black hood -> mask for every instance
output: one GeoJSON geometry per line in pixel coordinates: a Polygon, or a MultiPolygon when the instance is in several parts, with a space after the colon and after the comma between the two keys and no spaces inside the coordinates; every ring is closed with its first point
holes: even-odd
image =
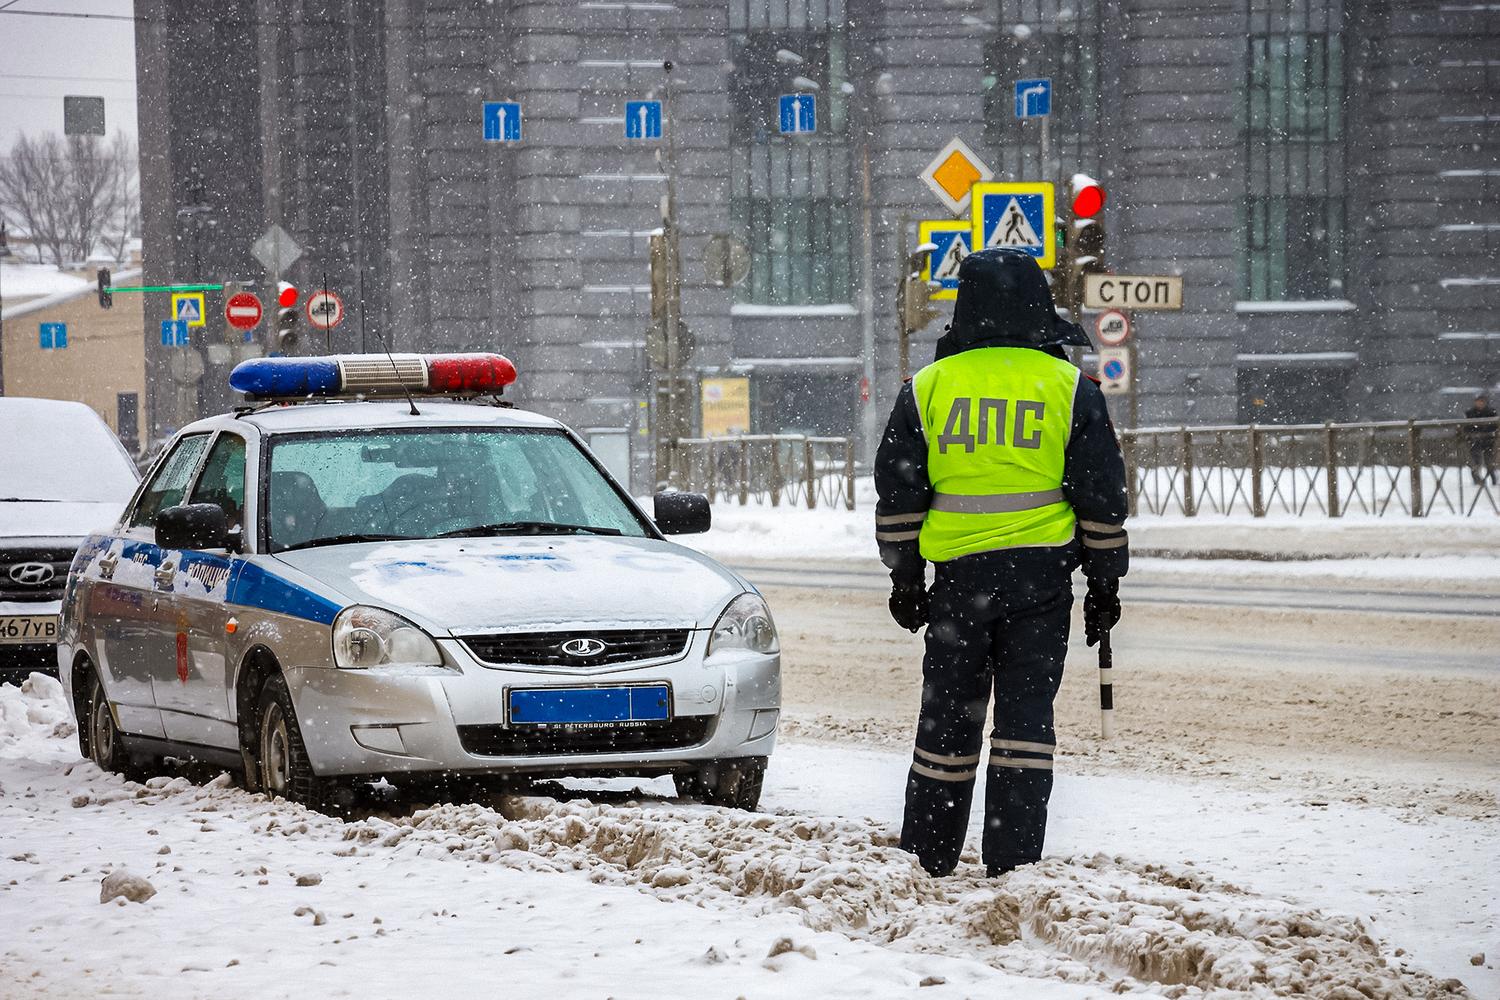
{"type": "Polygon", "coordinates": [[[985,347],[1029,347],[1059,353],[1063,346],[1093,347],[1081,327],[1058,316],[1049,286],[1035,258],[1025,251],[1008,248],[988,248],[971,254],[960,263],[958,291],[952,323],[936,345],[935,361],[969,349],[985,347]]]}

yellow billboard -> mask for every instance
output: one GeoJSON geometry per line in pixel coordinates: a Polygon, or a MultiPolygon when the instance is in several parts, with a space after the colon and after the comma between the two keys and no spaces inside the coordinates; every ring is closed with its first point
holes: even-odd
{"type": "Polygon", "coordinates": [[[714,437],[749,433],[750,426],[750,380],[746,377],[704,378],[701,383],[701,419],[703,436],[714,437]]]}

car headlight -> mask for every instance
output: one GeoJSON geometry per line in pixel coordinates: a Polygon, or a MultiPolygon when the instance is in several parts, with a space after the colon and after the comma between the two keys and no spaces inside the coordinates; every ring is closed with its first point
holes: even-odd
{"type": "Polygon", "coordinates": [[[711,656],[719,650],[742,649],[767,654],[779,652],[779,643],[775,627],[766,603],[757,593],[745,593],[732,600],[715,624],[705,655],[711,656]]]}
{"type": "Polygon", "coordinates": [[[335,664],[340,668],[355,669],[383,666],[436,666],[442,664],[442,657],[434,641],[413,623],[389,611],[368,606],[352,606],[340,612],[333,622],[333,648],[335,664]]]}

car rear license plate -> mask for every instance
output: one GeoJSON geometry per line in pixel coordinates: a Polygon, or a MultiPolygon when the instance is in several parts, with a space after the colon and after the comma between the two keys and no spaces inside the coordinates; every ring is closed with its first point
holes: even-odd
{"type": "Polygon", "coordinates": [[[509,721],[515,725],[598,725],[664,722],[670,719],[670,687],[666,684],[582,688],[551,688],[510,690],[508,709],[509,721]]]}
{"type": "Polygon", "coordinates": [[[56,643],[58,630],[58,615],[2,615],[0,619],[0,643],[56,643]]]}

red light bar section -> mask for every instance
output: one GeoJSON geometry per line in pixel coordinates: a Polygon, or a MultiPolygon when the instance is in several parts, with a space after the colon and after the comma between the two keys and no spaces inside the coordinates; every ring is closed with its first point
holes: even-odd
{"type": "Polygon", "coordinates": [[[496,391],[514,382],[517,374],[514,364],[506,357],[496,354],[476,353],[434,356],[428,360],[429,388],[441,392],[479,393],[496,391]]]}

